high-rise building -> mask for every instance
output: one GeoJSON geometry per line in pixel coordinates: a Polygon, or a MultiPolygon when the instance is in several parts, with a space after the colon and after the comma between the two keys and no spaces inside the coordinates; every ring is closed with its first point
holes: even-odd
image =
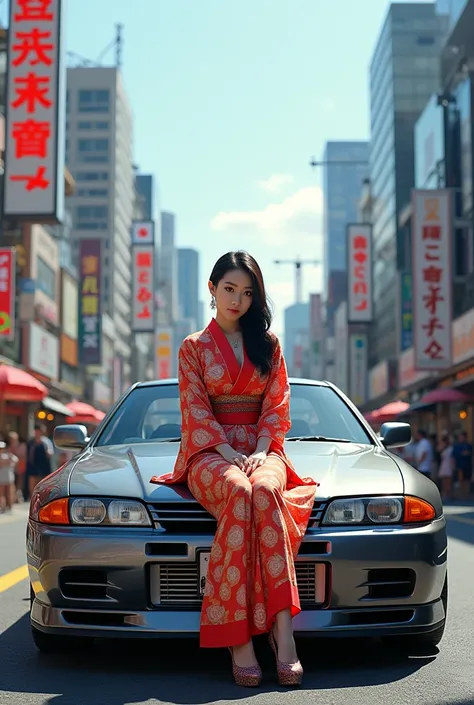
{"type": "Polygon", "coordinates": [[[67,70],[67,125],[66,156],[67,164],[77,184],[76,193],[71,199],[73,218],[72,237],[77,254],[79,241],[83,239],[102,240],[102,309],[113,324],[113,357],[117,355],[123,359],[124,384],[129,379],[131,350],[130,343],[131,261],[130,233],[135,197],[132,152],[132,138],[133,124],[131,112],[119,69],[113,67],[80,67],[67,70]]]}
{"type": "Polygon", "coordinates": [[[175,214],[168,212],[161,212],[161,237],[160,260],[160,289],[163,296],[163,300],[166,323],[172,325],[178,318],[178,262],[176,244],[176,231],[175,233],[176,219],[175,214]]]}
{"type": "Polygon", "coordinates": [[[369,152],[369,144],[363,141],[346,141],[342,142],[327,142],[324,157],[324,282],[326,305],[326,327],[329,338],[334,334],[334,316],[337,309],[346,296],[347,271],[346,228],[348,223],[357,221],[358,205],[362,182],[368,176],[369,152]]]}
{"type": "Polygon", "coordinates": [[[195,331],[198,328],[200,315],[199,308],[199,255],[198,251],[188,248],[178,248],[178,288],[179,312],[180,318],[192,319],[195,331]]]}
{"type": "Polygon", "coordinates": [[[137,194],[141,201],[141,209],[144,220],[153,220],[154,203],[153,182],[153,175],[147,174],[137,174],[135,178],[135,186],[137,194]]]}
{"type": "Polygon", "coordinates": [[[284,310],[284,353],[289,375],[292,376],[302,377],[304,364],[303,355],[303,351],[308,349],[309,345],[310,315],[310,310],[308,301],[303,303],[296,303],[284,310]]]}
{"type": "Polygon", "coordinates": [[[409,201],[414,182],[414,126],[429,97],[439,86],[439,57],[446,32],[447,22],[446,17],[438,15],[434,4],[416,3],[404,4],[396,3],[391,5],[377,42],[370,67],[370,102],[371,124],[370,167],[374,257],[374,323],[372,333],[370,366],[397,356],[397,270],[406,267],[406,255],[397,221],[399,211],[409,201]]]}

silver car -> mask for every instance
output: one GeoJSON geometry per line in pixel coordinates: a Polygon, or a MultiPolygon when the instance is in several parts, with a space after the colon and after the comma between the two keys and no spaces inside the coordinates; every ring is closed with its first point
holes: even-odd
{"type": "MultiPolygon", "coordinates": [[[[67,464],[39,484],[32,499],[27,532],[27,551],[31,588],[31,623],[34,642],[41,651],[59,651],[86,645],[95,637],[158,637],[197,634],[209,553],[217,523],[196,501],[185,487],[150,484],[150,477],[172,471],[180,438],[179,390],[176,379],[136,384],[119,400],[90,439],[84,426],[57,426],[54,436],[56,447],[78,453],[67,464]]],[[[333,384],[295,379],[291,381],[291,427],[285,448],[300,476],[312,476],[320,482],[312,515],[295,564],[302,610],[293,622],[297,634],[311,636],[381,636],[396,640],[407,648],[437,644],[443,636],[447,607],[447,534],[441,499],[436,485],[387,449],[406,445],[411,437],[409,424],[386,423],[377,437],[354,406],[333,384]]]]}

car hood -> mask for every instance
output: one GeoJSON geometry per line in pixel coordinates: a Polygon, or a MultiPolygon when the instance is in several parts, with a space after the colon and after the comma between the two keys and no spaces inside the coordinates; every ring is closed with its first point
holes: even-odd
{"type": "MultiPolygon", "coordinates": [[[[180,488],[150,484],[151,476],[172,472],[178,448],[178,443],[143,443],[132,445],[108,446],[86,450],[76,461],[70,477],[70,495],[97,495],[141,498],[147,501],[169,501],[178,500],[188,494],[180,488]]],[[[317,494],[320,498],[370,494],[402,494],[404,489],[402,475],[394,459],[383,448],[352,443],[306,442],[291,442],[286,444],[286,451],[300,477],[310,477],[320,483],[317,494]]]]}

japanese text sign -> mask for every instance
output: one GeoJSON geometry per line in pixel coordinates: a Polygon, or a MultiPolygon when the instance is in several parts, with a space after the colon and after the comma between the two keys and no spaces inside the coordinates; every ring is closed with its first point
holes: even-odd
{"type": "Polygon", "coordinates": [[[62,221],[64,198],[64,174],[65,85],[64,44],[62,34],[62,0],[10,0],[10,19],[8,49],[4,192],[4,216],[54,223],[62,221]]]}
{"type": "Polygon", "coordinates": [[[172,329],[167,327],[161,327],[155,331],[155,363],[156,371],[155,371],[157,379],[169,379],[172,375],[172,357],[173,347],[172,349],[173,338],[172,329]]]}
{"type": "Polygon", "coordinates": [[[82,364],[89,365],[102,365],[102,323],[101,290],[101,240],[80,240],[79,272],[80,276],[79,303],[79,358],[82,364]]]}
{"type": "Polygon", "coordinates": [[[415,370],[442,370],[450,367],[452,362],[452,339],[451,330],[452,308],[452,219],[451,196],[449,190],[413,190],[412,240],[413,254],[412,258],[413,276],[413,332],[415,355],[415,370]]]}
{"type": "Polygon", "coordinates": [[[0,248],[0,337],[13,340],[15,335],[15,300],[16,278],[16,265],[15,250],[12,248],[0,248]]]}
{"type": "Polygon", "coordinates": [[[154,304],[154,245],[132,245],[132,260],[133,264],[132,275],[132,330],[135,332],[154,332],[155,307],[154,304]]]}
{"type": "Polygon", "coordinates": [[[147,245],[154,244],[154,223],[151,221],[136,221],[132,223],[132,245],[141,245],[139,244],[147,245]]]}
{"type": "Polygon", "coordinates": [[[348,323],[371,323],[373,315],[372,284],[372,227],[367,224],[348,224],[347,230],[348,276],[348,323]]]}

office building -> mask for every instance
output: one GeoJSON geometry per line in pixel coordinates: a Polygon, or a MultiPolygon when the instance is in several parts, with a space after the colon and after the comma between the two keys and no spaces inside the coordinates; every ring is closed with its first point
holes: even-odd
{"type": "Polygon", "coordinates": [[[327,142],[324,155],[324,289],[326,304],[326,321],[327,335],[331,338],[334,334],[334,316],[337,309],[346,296],[347,277],[346,227],[348,223],[357,222],[358,206],[362,182],[368,176],[369,146],[367,142],[359,141],[327,142]]]}
{"type": "Polygon", "coordinates": [[[199,306],[199,255],[198,251],[188,248],[178,248],[178,287],[179,317],[191,320],[195,331],[199,324],[200,315],[199,306]]]}
{"type": "MultiPolygon", "coordinates": [[[[81,67],[67,69],[67,124],[66,157],[68,166],[77,184],[76,194],[70,199],[73,213],[73,238],[77,254],[80,239],[100,239],[102,243],[102,311],[111,319],[114,349],[112,355],[123,359],[124,385],[129,378],[131,350],[130,345],[131,261],[130,232],[135,196],[132,151],[132,116],[119,69],[113,67],[81,67]]],[[[104,362],[104,383],[112,385],[111,374],[104,362]]]]}
{"type": "Polygon", "coordinates": [[[369,365],[374,366],[377,362],[397,357],[397,270],[406,267],[407,254],[404,239],[397,226],[397,216],[400,210],[409,201],[414,182],[414,127],[430,96],[439,86],[439,57],[446,33],[447,18],[436,14],[435,4],[407,4],[396,3],[391,5],[377,42],[370,67],[370,112],[371,116],[370,185],[373,202],[372,210],[374,258],[374,322],[372,329],[369,365]]]}
{"type": "Polygon", "coordinates": [[[153,220],[154,204],[154,190],[153,175],[149,174],[137,174],[135,178],[135,186],[137,195],[141,202],[141,210],[143,219],[149,221],[153,220]]]}
{"type": "Polygon", "coordinates": [[[285,309],[284,314],[284,354],[288,370],[290,376],[303,377],[304,361],[304,351],[308,349],[309,345],[310,311],[309,302],[297,303],[285,309]]]}
{"type": "Polygon", "coordinates": [[[160,260],[160,290],[162,294],[165,318],[167,324],[172,325],[178,318],[178,261],[176,245],[176,219],[175,214],[168,212],[161,212],[161,237],[160,260]]]}

